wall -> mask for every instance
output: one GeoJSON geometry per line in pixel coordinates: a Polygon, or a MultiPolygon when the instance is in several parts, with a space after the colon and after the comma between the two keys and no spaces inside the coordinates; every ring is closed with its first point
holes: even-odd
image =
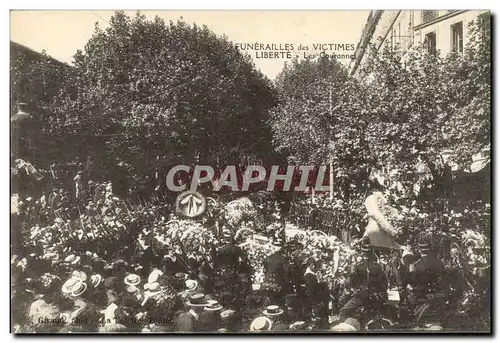
{"type": "Polygon", "coordinates": [[[448,54],[451,50],[451,25],[462,21],[464,29],[464,48],[468,41],[467,27],[470,22],[476,20],[478,16],[489,11],[484,10],[474,11],[457,11],[451,14],[449,10],[439,10],[437,19],[422,24],[422,10],[405,10],[403,11],[373,11],[368,21],[355,53],[357,57],[355,61],[351,62],[349,66],[352,75],[363,77],[366,75],[361,75],[361,68],[366,62],[372,48],[379,52],[387,46],[394,46],[399,45],[401,49],[406,50],[412,46],[423,43],[426,34],[432,32],[436,32],[436,48],[443,54],[448,54]],[[371,24],[376,26],[372,35],[367,35],[366,31],[371,24]],[[381,12],[380,17],[377,21],[375,14],[377,12],[381,12]],[[361,48],[366,45],[366,49],[361,48]],[[373,44],[373,48],[369,47],[373,44]]]}
{"type": "MultiPolygon", "coordinates": [[[[451,50],[452,45],[451,42],[451,25],[455,24],[459,22],[463,22],[464,34],[464,48],[468,41],[468,24],[477,19],[478,16],[483,13],[487,13],[489,11],[460,11],[460,13],[456,15],[447,17],[432,24],[415,30],[415,41],[418,43],[423,42],[425,35],[431,32],[436,32],[436,48],[444,55],[448,54],[451,50]]],[[[419,13],[418,17],[421,17],[421,13],[419,13]]]]}

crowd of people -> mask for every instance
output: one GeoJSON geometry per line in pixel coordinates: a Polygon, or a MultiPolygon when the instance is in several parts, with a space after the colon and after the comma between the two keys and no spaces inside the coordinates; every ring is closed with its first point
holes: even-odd
{"type": "MultiPolygon", "coordinates": [[[[272,226],[277,230],[261,231],[267,233],[266,242],[274,247],[257,267],[243,247],[244,239],[240,231],[223,226],[214,246],[201,246],[187,254],[185,248],[177,242],[158,242],[154,237],[154,228],[139,227],[143,234],[135,238],[137,244],[133,254],[118,249],[119,239],[109,242],[106,255],[63,247],[56,257],[41,245],[33,244],[26,249],[16,245],[11,262],[12,276],[12,314],[14,329],[16,333],[139,332],[147,333],[174,332],[221,333],[228,332],[353,332],[365,330],[409,330],[417,327],[424,330],[443,330],[450,326],[470,299],[464,297],[470,288],[464,258],[451,245],[447,260],[438,255],[432,237],[424,237],[415,245],[396,249],[375,247],[369,235],[350,243],[359,254],[338,272],[346,277],[338,277],[334,283],[325,281],[320,272],[325,260],[310,258],[298,259],[294,252],[306,249],[295,237],[288,237],[279,219],[272,226]],[[256,273],[264,273],[257,283],[256,273]]],[[[19,216],[24,222],[41,224],[64,213],[77,223],[83,214],[96,212],[99,219],[104,213],[101,209],[109,198],[114,199],[111,182],[101,184],[83,180],[78,173],[75,178],[75,194],[56,188],[38,198],[27,197],[18,203],[19,216]],[[99,204],[103,206],[85,211],[85,204],[99,204]]],[[[484,275],[477,275],[481,282],[475,292],[488,300],[488,272],[482,270],[484,275]]],[[[489,308],[481,307],[478,311],[489,312],[489,308]]]]}
{"type": "MultiPolygon", "coordinates": [[[[277,234],[270,238],[277,250],[264,259],[264,278],[261,284],[252,283],[252,269],[245,252],[236,242],[231,232],[224,230],[223,243],[220,247],[184,259],[177,246],[168,246],[158,249],[153,245],[138,250],[133,256],[107,261],[92,253],[78,254],[71,253],[54,263],[49,256],[33,254],[22,258],[15,255],[12,260],[12,296],[15,331],[23,333],[42,332],[213,332],[358,331],[362,329],[396,329],[398,324],[425,323],[428,330],[442,330],[439,310],[450,298],[450,280],[445,280],[445,266],[432,252],[428,244],[421,243],[416,252],[405,251],[396,264],[396,272],[388,273],[387,265],[379,263],[378,252],[365,240],[360,243],[360,255],[352,265],[344,284],[333,287],[320,281],[314,271],[321,261],[296,261],[289,259],[288,248],[294,241],[277,234]],[[397,284],[397,306],[388,306],[388,284],[397,284]],[[394,323],[395,317],[401,323],[394,323]]],[[[455,303],[462,293],[459,284],[455,284],[455,303]]],[[[458,260],[455,271],[460,273],[458,260]]],[[[455,276],[451,283],[461,280],[455,276]]]]}

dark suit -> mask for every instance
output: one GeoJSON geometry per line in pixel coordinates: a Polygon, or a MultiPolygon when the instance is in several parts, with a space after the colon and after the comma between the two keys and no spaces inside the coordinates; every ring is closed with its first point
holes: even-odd
{"type": "Polygon", "coordinates": [[[217,331],[220,327],[221,320],[220,319],[220,312],[218,311],[205,311],[200,314],[198,322],[198,331],[203,332],[213,332],[217,331]]]}
{"type": "Polygon", "coordinates": [[[439,294],[443,291],[442,280],[444,273],[444,267],[441,261],[434,256],[431,255],[421,256],[421,259],[414,263],[413,271],[410,271],[407,276],[407,282],[411,285],[412,289],[409,293],[408,298],[409,308],[413,311],[417,310],[421,304],[425,304],[430,305],[420,317],[420,322],[439,322],[441,319],[436,317],[435,308],[440,306],[443,298],[430,300],[425,296],[439,294]]]}
{"type": "Polygon", "coordinates": [[[304,292],[304,297],[303,301],[304,307],[304,311],[308,317],[313,314],[319,318],[322,324],[328,324],[328,315],[329,293],[327,285],[319,282],[316,275],[312,273],[306,273],[303,277],[304,292]]]}
{"type": "Polygon", "coordinates": [[[168,258],[168,256],[163,259],[162,263],[163,271],[166,276],[172,276],[176,274],[177,273],[189,273],[189,271],[185,263],[182,262],[178,256],[174,262],[169,256],[168,258]]]}
{"type": "Polygon", "coordinates": [[[285,295],[291,293],[293,290],[291,279],[291,267],[286,258],[280,251],[278,251],[268,256],[264,261],[264,266],[263,268],[265,277],[264,279],[264,283],[261,288],[266,294],[268,304],[284,305],[284,299],[285,295]]]}
{"type": "Polygon", "coordinates": [[[197,319],[189,312],[184,312],[180,314],[179,314],[176,321],[176,331],[179,332],[193,332],[197,331],[198,327],[197,319]]]}
{"type": "Polygon", "coordinates": [[[241,261],[246,261],[246,256],[244,252],[240,247],[233,243],[227,243],[218,250],[216,254],[216,265],[222,268],[231,267],[239,267],[241,261]]]}
{"type": "Polygon", "coordinates": [[[444,267],[441,261],[435,257],[430,255],[422,257],[419,261],[415,262],[413,271],[408,274],[408,282],[414,289],[413,295],[417,297],[421,297],[427,294],[441,292],[442,288],[441,281],[444,274],[444,267]]]}
{"type": "Polygon", "coordinates": [[[359,307],[364,306],[366,311],[373,310],[380,307],[387,299],[387,290],[388,288],[386,276],[379,264],[370,259],[365,259],[356,266],[350,278],[352,287],[357,290],[357,293],[344,305],[340,311],[340,320],[343,321],[355,314],[359,307]]]}

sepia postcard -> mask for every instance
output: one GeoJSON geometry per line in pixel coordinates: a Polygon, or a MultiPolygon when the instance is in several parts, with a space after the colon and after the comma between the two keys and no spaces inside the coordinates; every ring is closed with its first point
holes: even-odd
{"type": "Polygon", "coordinates": [[[10,160],[11,174],[10,271],[11,334],[247,334],[295,334],[462,333],[491,334],[491,290],[491,13],[487,10],[166,11],[10,11],[10,160]]]}

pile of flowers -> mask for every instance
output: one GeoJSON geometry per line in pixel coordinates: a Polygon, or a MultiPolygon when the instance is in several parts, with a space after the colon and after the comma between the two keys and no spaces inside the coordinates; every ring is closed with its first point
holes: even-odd
{"type": "Polygon", "coordinates": [[[203,224],[192,220],[171,220],[163,226],[159,226],[157,231],[155,229],[155,238],[160,242],[166,245],[177,244],[181,246],[184,253],[188,255],[200,252],[210,251],[211,247],[217,246],[218,241],[213,231],[203,226],[203,224]]]}

